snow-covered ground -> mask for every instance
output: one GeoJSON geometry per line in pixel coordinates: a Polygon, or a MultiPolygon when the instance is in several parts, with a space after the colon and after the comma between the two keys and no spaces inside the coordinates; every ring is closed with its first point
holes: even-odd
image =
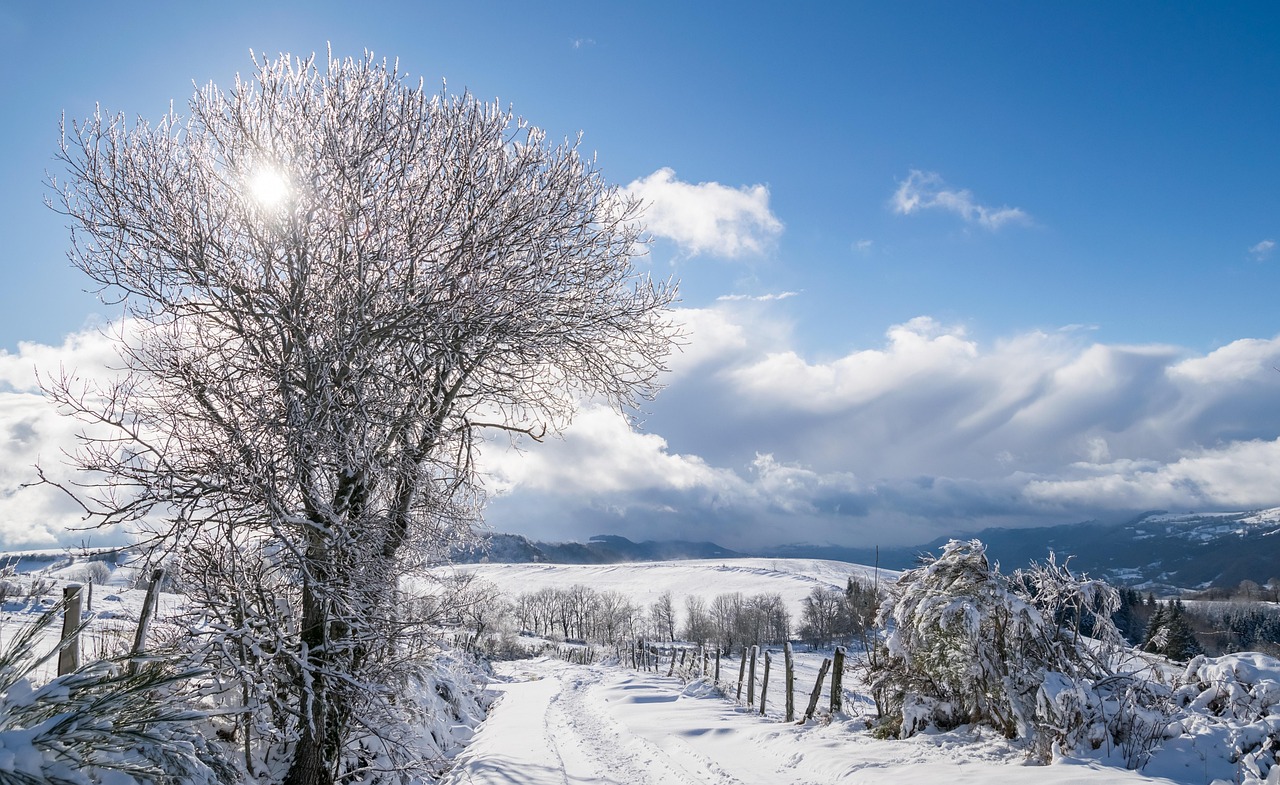
{"type": "Polygon", "coordinates": [[[581,666],[547,658],[505,663],[498,666],[499,679],[490,687],[503,696],[445,781],[446,785],[563,785],[574,782],[628,785],[825,785],[839,783],[911,785],[1099,785],[1110,783],[1205,783],[1202,770],[1171,778],[1124,770],[1099,760],[1069,759],[1051,766],[1025,766],[1025,752],[987,729],[971,729],[920,735],[904,741],[874,739],[860,720],[841,717],[833,722],[811,722],[803,726],[783,723],[774,711],[766,717],[726,699],[703,682],[603,665],[581,666]]]}
{"type": "Polygon", "coordinates": [[[642,607],[649,607],[663,592],[671,592],[676,609],[683,609],[686,596],[698,596],[709,601],[719,594],[740,592],[747,595],[779,593],[794,619],[800,618],[802,600],[818,585],[843,591],[850,577],[868,583],[890,581],[897,578],[898,572],[830,560],[748,558],[625,563],[600,565],[571,565],[536,563],[459,565],[456,570],[474,574],[497,585],[505,594],[512,595],[547,588],[567,589],[575,585],[586,585],[598,591],[616,591],[642,607]]]}

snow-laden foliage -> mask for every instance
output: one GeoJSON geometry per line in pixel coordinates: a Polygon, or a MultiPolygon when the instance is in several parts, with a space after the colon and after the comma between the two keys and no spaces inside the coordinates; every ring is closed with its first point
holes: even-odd
{"type": "MultiPolygon", "coordinates": [[[[1122,733],[1103,718],[1107,698],[1097,690],[1102,681],[1112,675],[1108,656],[1120,639],[1109,617],[1118,606],[1118,594],[1103,582],[1079,579],[1053,560],[1004,577],[989,561],[981,541],[950,541],[940,556],[904,574],[890,586],[878,620],[888,631],[882,649],[871,661],[871,678],[877,701],[903,738],[929,726],[952,727],[968,723],[987,723],[1009,737],[1034,739],[1040,755],[1047,757],[1056,749],[1073,749],[1086,744],[1095,747],[1122,733]]],[[[1121,706],[1112,706],[1111,720],[1122,715],[1121,706]]]]}
{"type": "Polygon", "coordinates": [[[675,290],[636,272],[631,257],[643,246],[638,203],[608,184],[572,142],[557,145],[509,111],[464,95],[429,94],[385,61],[296,59],[283,54],[225,92],[212,84],[193,95],[185,120],[172,112],[155,124],[98,114],[65,130],[60,156],[69,176],[57,188],[57,205],[73,222],[71,259],[126,315],[118,345],[120,377],[105,385],[69,376],[45,380],[47,395],[89,425],[75,463],[90,476],[75,496],[97,523],[139,526],[182,557],[183,580],[207,615],[209,663],[242,697],[265,709],[250,731],[290,760],[289,785],[322,785],[348,775],[342,761],[367,727],[400,704],[380,698],[400,679],[407,639],[419,630],[399,617],[401,579],[468,536],[482,497],[474,460],[476,443],[493,431],[538,438],[567,424],[578,397],[595,397],[623,411],[653,393],[675,330],[664,314],[675,290]]]}
{"type": "Polygon", "coordinates": [[[62,616],[63,605],[56,605],[22,628],[0,653],[0,782],[22,785],[92,785],[109,782],[115,785],[209,785],[239,779],[235,770],[220,748],[206,741],[203,731],[206,713],[194,708],[199,697],[192,688],[205,673],[174,668],[162,661],[153,661],[131,673],[125,660],[99,660],[40,685],[33,679],[36,669],[60,651],[42,646],[45,631],[62,616]]]}
{"type": "Polygon", "coordinates": [[[1175,699],[1183,713],[1165,735],[1171,736],[1183,734],[1216,737],[1230,761],[1238,765],[1240,782],[1248,783],[1269,782],[1280,756],[1280,660],[1254,651],[1213,658],[1198,655],[1188,663],[1175,694],[1175,699]]]}

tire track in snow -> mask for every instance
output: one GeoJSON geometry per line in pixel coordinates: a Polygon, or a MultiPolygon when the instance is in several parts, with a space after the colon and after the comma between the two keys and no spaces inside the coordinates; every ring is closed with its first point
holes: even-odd
{"type": "MultiPolygon", "coordinates": [[[[555,698],[549,716],[557,713],[555,737],[562,750],[564,741],[572,737],[578,738],[578,749],[594,758],[593,766],[607,773],[598,781],[625,784],[662,785],[672,783],[687,783],[691,785],[746,785],[707,757],[694,752],[684,740],[674,736],[663,737],[660,744],[635,733],[609,713],[607,706],[600,697],[592,695],[605,675],[599,668],[570,668],[561,672],[562,688],[555,698]]],[[[663,702],[676,700],[674,695],[647,690],[648,694],[632,696],[638,702],[663,702]]]]}

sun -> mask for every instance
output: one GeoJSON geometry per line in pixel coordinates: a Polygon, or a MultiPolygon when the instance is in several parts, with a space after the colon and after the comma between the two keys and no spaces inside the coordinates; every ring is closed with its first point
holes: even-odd
{"type": "Polygon", "coordinates": [[[250,192],[254,199],[262,206],[268,208],[276,207],[282,204],[290,192],[290,186],[286,177],[277,169],[270,167],[261,167],[250,178],[248,183],[250,192]]]}

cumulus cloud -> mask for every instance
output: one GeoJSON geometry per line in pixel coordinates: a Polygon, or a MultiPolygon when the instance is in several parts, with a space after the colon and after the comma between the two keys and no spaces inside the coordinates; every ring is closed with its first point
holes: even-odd
{"type": "MultiPolygon", "coordinates": [[[[585,402],[563,436],[513,452],[488,444],[481,458],[491,494],[489,521],[497,530],[571,539],[612,532],[638,538],[712,539],[732,548],[801,541],[849,544],[912,544],[986,527],[1057,523],[1126,515],[1134,509],[1248,509],[1280,505],[1280,406],[1280,338],[1244,338],[1205,353],[1170,346],[1104,344],[1082,330],[1031,331],[984,343],[959,326],[923,316],[890,326],[880,341],[829,357],[812,357],[798,349],[787,319],[754,300],[724,300],[709,308],[677,310],[673,316],[688,337],[684,349],[672,357],[668,387],[634,424],[608,408],[585,402]]],[[[87,332],[56,347],[27,345],[0,360],[0,430],[8,458],[0,470],[0,545],[13,548],[78,543],[85,535],[66,531],[79,522],[75,506],[56,492],[21,486],[34,478],[33,462],[60,472],[60,449],[73,447],[77,424],[55,414],[29,382],[31,366],[108,367],[105,338],[87,332]]]]}
{"type": "Polygon", "coordinates": [[[694,184],[679,181],[671,168],[662,168],[648,176],[634,181],[625,188],[626,193],[642,200],[646,206],[644,217],[648,230],[654,235],[672,240],[686,253],[692,255],[707,254],[731,258],[763,253],[782,232],[784,226],[769,208],[769,190],[764,184],[736,188],[713,182],[694,184]]]}
{"type": "Polygon", "coordinates": [[[1029,332],[984,345],[962,329],[924,316],[889,328],[882,344],[819,360],[801,354],[774,320],[723,305],[684,313],[692,360],[676,366],[669,387],[652,406],[641,433],[618,420],[605,432],[593,417],[584,421],[591,434],[576,435],[577,423],[547,461],[530,470],[494,508],[493,525],[507,528],[515,520],[577,538],[608,531],[643,538],[662,536],[712,538],[730,546],[803,540],[845,543],[911,544],[988,526],[1018,526],[1126,516],[1136,509],[1244,509],[1280,505],[1273,478],[1280,467],[1280,373],[1280,339],[1246,339],[1202,355],[1163,345],[1125,346],[1091,342],[1083,331],[1029,332]],[[626,482],[598,474],[624,473],[626,482]]]}
{"type": "Polygon", "coordinates": [[[1260,261],[1269,257],[1273,251],[1276,245],[1276,241],[1269,239],[1265,239],[1248,248],[1249,253],[1256,259],[1260,261]]]}
{"type": "Polygon", "coordinates": [[[938,209],[954,213],[966,222],[994,231],[1011,224],[1030,225],[1030,216],[1020,208],[1006,206],[992,207],[978,203],[970,190],[949,188],[938,173],[911,170],[907,178],[900,183],[891,200],[891,207],[897,214],[908,215],[925,209],[938,209]]]}

